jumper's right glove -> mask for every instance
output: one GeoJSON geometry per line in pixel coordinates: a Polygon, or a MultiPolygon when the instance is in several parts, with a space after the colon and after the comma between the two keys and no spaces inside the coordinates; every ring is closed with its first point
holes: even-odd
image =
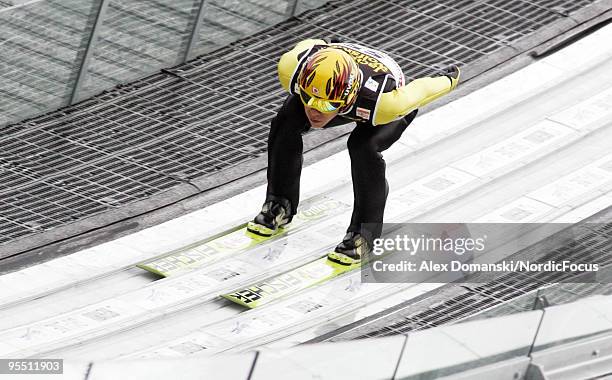
{"type": "Polygon", "coordinates": [[[441,74],[447,77],[448,77],[451,82],[451,86],[450,90],[452,90],[456,88],[459,82],[460,78],[460,70],[458,66],[453,64],[443,69],[441,74]]]}

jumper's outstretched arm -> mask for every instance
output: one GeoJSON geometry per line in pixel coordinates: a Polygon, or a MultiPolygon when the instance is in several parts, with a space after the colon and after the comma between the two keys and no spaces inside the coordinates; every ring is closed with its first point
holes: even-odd
{"type": "Polygon", "coordinates": [[[377,111],[375,116],[374,125],[382,125],[398,119],[408,114],[414,110],[427,104],[447,94],[457,86],[459,79],[459,70],[456,66],[452,66],[448,74],[436,77],[427,77],[415,79],[406,85],[398,88],[390,92],[383,93],[380,98],[377,111]]]}

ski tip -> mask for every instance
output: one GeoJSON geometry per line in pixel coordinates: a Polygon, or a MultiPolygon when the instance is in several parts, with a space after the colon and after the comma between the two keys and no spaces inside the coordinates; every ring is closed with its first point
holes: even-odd
{"type": "Polygon", "coordinates": [[[144,264],[138,264],[135,266],[146,271],[157,275],[166,278],[164,277],[168,277],[167,273],[165,273],[143,263],[144,264]]]}

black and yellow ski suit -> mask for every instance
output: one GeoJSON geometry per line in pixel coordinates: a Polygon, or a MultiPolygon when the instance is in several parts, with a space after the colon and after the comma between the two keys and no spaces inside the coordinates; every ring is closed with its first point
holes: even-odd
{"type": "MultiPolygon", "coordinates": [[[[388,184],[385,177],[385,162],[381,153],[398,140],[404,131],[416,116],[418,108],[450,92],[457,84],[446,76],[419,78],[404,85],[404,77],[398,65],[386,54],[360,45],[335,43],[329,44],[322,40],[305,40],[281,57],[277,68],[282,87],[290,93],[277,115],[273,118],[268,140],[267,201],[277,201],[281,198],[289,199],[291,206],[291,214],[295,214],[299,201],[300,178],[303,160],[303,150],[302,133],[309,129],[309,123],[296,85],[298,73],[308,56],[325,47],[339,48],[350,54],[355,59],[363,73],[360,91],[354,105],[349,110],[334,117],[324,128],[355,122],[356,126],[350,135],[348,141],[354,197],[354,207],[348,231],[363,233],[361,223],[375,223],[382,224],[385,205],[388,192],[388,184]]],[[[381,225],[366,234],[371,238],[380,237],[381,225]]]]}

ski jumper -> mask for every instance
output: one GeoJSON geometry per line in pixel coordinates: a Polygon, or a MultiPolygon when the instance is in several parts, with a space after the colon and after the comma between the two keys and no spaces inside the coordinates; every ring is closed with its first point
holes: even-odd
{"type": "Polygon", "coordinates": [[[267,201],[278,201],[281,197],[290,201],[292,215],[296,213],[299,201],[300,178],[303,160],[303,147],[302,134],[310,128],[299,93],[297,78],[308,57],[321,49],[330,47],[341,49],[353,57],[362,72],[362,83],[356,100],[350,108],[341,112],[328,123],[325,128],[355,122],[356,126],[350,135],[347,143],[351,162],[354,202],[352,217],[347,232],[367,233],[370,238],[380,237],[386,200],[388,193],[388,184],[385,177],[385,162],[381,153],[399,139],[404,131],[416,116],[418,108],[452,91],[452,83],[447,76],[420,78],[407,83],[399,65],[385,53],[360,45],[345,43],[335,43],[329,44],[322,40],[306,40],[297,44],[293,49],[282,56],[278,64],[278,74],[282,87],[290,93],[272,121],[268,139],[267,201]],[[378,227],[368,231],[362,231],[361,223],[377,223],[378,227]]]}

